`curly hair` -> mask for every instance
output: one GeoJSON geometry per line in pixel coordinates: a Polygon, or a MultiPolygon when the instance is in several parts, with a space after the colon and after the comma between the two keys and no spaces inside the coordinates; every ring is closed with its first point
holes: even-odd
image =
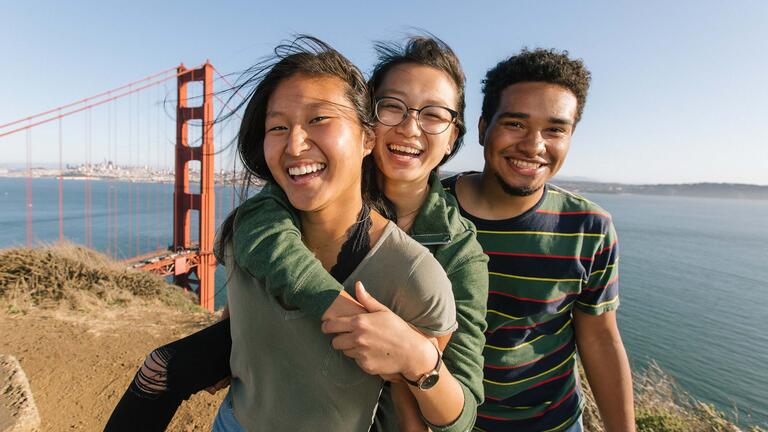
{"type": "Polygon", "coordinates": [[[591,78],[591,74],[586,68],[581,59],[569,59],[567,51],[559,52],[553,49],[546,49],[538,48],[532,51],[524,48],[520,53],[500,62],[486,73],[486,77],[482,82],[483,100],[481,116],[489,122],[498,109],[502,91],[511,85],[522,82],[543,82],[561,86],[571,91],[577,99],[577,108],[575,123],[580,120],[586,99],[591,78]]]}
{"type": "Polygon", "coordinates": [[[368,84],[370,93],[375,96],[377,88],[380,86],[387,74],[393,67],[404,64],[413,64],[431,67],[447,74],[457,89],[457,105],[455,109],[458,113],[456,124],[458,134],[451,153],[443,158],[438,166],[442,165],[453,157],[461,147],[466,130],[464,118],[465,102],[465,76],[460,62],[456,54],[445,42],[433,35],[427,33],[426,35],[410,36],[403,46],[395,42],[377,42],[374,46],[378,60],[372,71],[368,84]]]}

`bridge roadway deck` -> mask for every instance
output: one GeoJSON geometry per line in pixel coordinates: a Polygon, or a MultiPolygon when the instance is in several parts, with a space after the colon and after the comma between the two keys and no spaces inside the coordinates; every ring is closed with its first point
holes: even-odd
{"type": "Polygon", "coordinates": [[[139,270],[151,272],[161,276],[176,276],[185,274],[199,265],[200,259],[199,249],[195,247],[177,251],[163,250],[159,250],[125,260],[124,262],[129,268],[139,270]]]}

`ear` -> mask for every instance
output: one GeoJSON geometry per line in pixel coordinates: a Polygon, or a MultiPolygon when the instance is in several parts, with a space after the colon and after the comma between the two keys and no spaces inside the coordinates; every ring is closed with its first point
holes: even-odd
{"type": "Polygon", "coordinates": [[[364,156],[371,154],[375,144],[375,133],[371,130],[363,131],[362,141],[363,149],[364,156]]]}
{"type": "Polygon", "coordinates": [[[483,117],[482,116],[479,118],[478,125],[478,135],[479,145],[484,146],[485,139],[485,135],[487,130],[487,123],[483,117]]]}

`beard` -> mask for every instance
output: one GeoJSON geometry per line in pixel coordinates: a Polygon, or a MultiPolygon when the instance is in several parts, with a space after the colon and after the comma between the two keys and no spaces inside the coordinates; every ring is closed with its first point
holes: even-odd
{"type": "Polygon", "coordinates": [[[542,188],[542,186],[536,187],[515,187],[508,184],[498,173],[494,173],[496,179],[503,191],[509,195],[519,197],[524,197],[529,196],[535,193],[542,188]]]}

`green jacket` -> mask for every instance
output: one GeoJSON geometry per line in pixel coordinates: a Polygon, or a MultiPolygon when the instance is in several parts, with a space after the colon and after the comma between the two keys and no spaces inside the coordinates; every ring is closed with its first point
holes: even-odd
{"type": "MultiPolygon", "coordinates": [[[[458,326],[444,352],[444,363],[463,388],[465,404],[461,415],[453,424],[441,427],[430,425],[432,431],[463,431],[471,429],[475,421],[477,406],[484,401],[482,352],[485,341],[484,333],[486,328],[485,314],[488,291],[487,257],[476,239],[476,230],[472,223],[460,216],[455,198],[445,192],[436,175],[431,176],[429,194],[415,219],[410,232],[411,237],[429,249],[444,269],[452,284],[456,307],[458,326]]],[[[332,277],[301,241],[298,216],[279,187],[268,184],[255,196],[249,199],[239,207],[234,224],[233,246],[235,258],[239,266],[256,278],[263,279],[268,292],[274,296],[282,295],[285,301],[320,318],[341,291],[342,285],[332,277]]]]}

